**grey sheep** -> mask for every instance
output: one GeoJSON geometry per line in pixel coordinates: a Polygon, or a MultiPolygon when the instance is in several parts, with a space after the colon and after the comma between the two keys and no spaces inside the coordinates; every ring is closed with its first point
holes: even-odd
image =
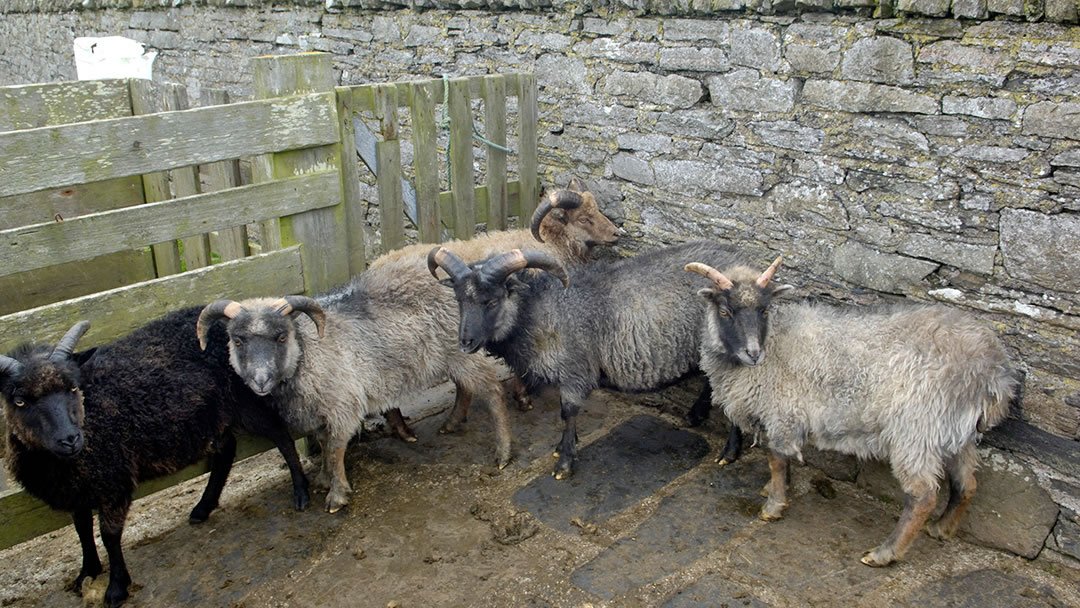
{"type": "MultiPolygon", "coordinates": [[[[532,216],[529,229],[509,230],[480,234],[468,240],[453,240],[442,243],[444,247],[468,262],[481,260],[502,252],[519,248],[531,248],[545,252],[569,266],[587,262],[596,246],[615,244],[619,237],[619,228],[601,212],[594,196],[580,179],[574,177],[566,189],[553,190],[544,197],[532,216]]],[[[432,244],[415,244],[386,253],[371,263],[369,269],[377,269],[386,264],[406,260],[425,260],[432,244]]],[[[415,441],[415,437],[406,424],[399,410],[395,407],[387,412],[387,420],[397,435],[407,441],[415,441]]],[[[531,410],[531,403],[520,380],[515,377],[511,384],[512,394],[520,410],[531,410]]],[[[464,419],[467,413],[459,410],[457,401],[450,420],[464,419]]]]}
{"type": "Polygon", "coordinates": [[[428,257],[432,276],[439,266],[451,277],[441,282],[454,290],[460,309],[459,345],[469,353],[484,348],[504,360],[533,390],[544,385],[557,385],[561,393],[561,414],[566,425],[557,452],[556,478],[570,477],[577,457],[576,416],[591,391],[599,387],[638,392],[659,389],[697,371],[699,330],[704,314],[701,307],[685,305],[686,299],[696,292],[695,279],[678,271],[690,260],[707,259],[720,266],[732,263],[738,258],[733,251],[719,244],[701,241],[669,247],[610,263],[596,262],[568,270],[554,257],[535,250],[515,250],[469,265],[445,248],[435,247],[428,257]],[[539,268],[547,273],[517,272],[527,268],[539,268]]]}
{"type": "Polygon", "coordinates": [[[952,537],[975,491],[976,442],[982,433],[1005,418],[1017,383],[1005,350],[993,332],[959,311],[942,306],[910,305],[865,309],[841,308],[802,302],[774,305],[773,300],[791,292],[792,286],[769,283],[780,263],[780,257],[762,274],[741,266],[719,272],[710,264],[693,263],[686,268],[710,278],[715,286],[699,291],[707,302],[701,342],[701,367],[707,372],[716,403],[737,425],[765,433],[768,440],[771,477],[761,519],[778,520],[787,506],[786,485],[789,458],[801,459],[805,445],[888,461],[904,492],[904,508],[896,528],[886,540],[862,556],[862,563],[880,568],[902,558],[935,507],[939,481],[944,474],[951,490],[948,505],[940,518],[927,527],[934,538],[952,537]]]}
{"type": "Polygon", "coordinates": [[[253,299],[240,302],[221,300],[208,305],[200,315],[198,333],[201,341],[215,320],[226,318],[231,366],[254,392],[266,398],[297,433],[315,433],[322,446],[322,468],[313,483],[329,489],[325,507],[332,514],[347,504],[351,488],[344,469],[344,453],[349,440],[359,431],[366,416],[385,412],[404,397],[449,377],[458,387],[457,400],[469,402],[475,394],[487,402],[495,423],[497,465],[503,467],[510,461],[510,427],[502,390],[492,361],[481,355],[462,353],[454,339],[457,316],[452,300],[438,292],[441,288],[427,279],[422,261],[401,260],[364,272],[348,285],[315,299],[301,296],[253,299]],[[300,312],[307,315],[314,323],[298,322],[300,312]]]}

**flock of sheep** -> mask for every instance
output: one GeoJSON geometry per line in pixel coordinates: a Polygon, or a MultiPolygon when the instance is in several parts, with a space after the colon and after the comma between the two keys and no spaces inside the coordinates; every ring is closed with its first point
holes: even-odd
{"type": "Polygon", "coordinates": [[[71,512],[84,558],[73,588],[103,572],[92,535],[95,508],[110,565],[106,604],[123,603],[130,581],[120,541],[136,484],[208,457],[211,471],[205,492],[189,516],[192,523],[204,521],[216,506],[236,453],[235,432],[241,430],[272,439],[291,469],[295,507],[302,511],[309,503],[309,487],[291,436],[311,433],[320,440],[322,463],[313,485],[328,489],[324,505],[331,514],[347,505],[351,488],[343,463],[346,446],[368,415],[384,414],[400,438],[416,440],[395,405],[404,396],[448,378],[456,385],[456,401],[442,429],[450,432],[464,421],[474,396],[484,401],[495,423],[495,461],[502,468],[512,459],[511,438],[504,392],[488,354],[501,358],[515,372],[511,393],[519,408],[529,408],[528,394],[543,385],[559,388],[564,429],[557,450],[556,478],[572,476],[577,456],[576,416],[592,390],[651,391],[703,370],[711,384],[688,416],[698,423],[714,404],[734,422],[722,460],[737,459],[743,430],[767,438],[771,474],[761,518],[778,519],[786,506],[787,463],[807,445],[888,461],[905,492],[903,513],[892,535],[861,558],[869,566],[884,566],[902,557],[934,508],[939,482],[947,478],[951,496],[943,514],[926,528],[935,538],[951,537],[975,490],[975,441],[1005,416],[1017,384],[1005,350],[993,332],[953,309],[919,304],[855,310],[789,300],[793,287],[772,282],[781,258],[763,272],[752,270],[737,249],[703,240],[659,249],[616,262],[589,262],[592,247],[616,242],[618,231],[578,179],[543,199],[529,229],[492,233],[467,241],[411,246],[384,255],[349,284],[329,294],[216,302],[171,313],[112,343],[80,352],[75,346],[89,324],[78,322],[56,345],[24,345],[0,359],[0,393],[7,432],[6,465],[25,490],[55,508],[71,512]]]}

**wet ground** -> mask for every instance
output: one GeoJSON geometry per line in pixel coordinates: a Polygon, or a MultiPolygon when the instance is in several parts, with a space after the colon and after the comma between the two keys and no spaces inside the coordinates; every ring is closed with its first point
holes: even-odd
{"type": "MultiPolygon", "coordinates": [[[[1042,560],[1031,561],[957,540],[940,542],[921,534],[904,562],[885,569],[867,568],[857,559],[892,531],[900,506],[875,500],[852,484],[828,479],[812,467],[794,467],[791,504],[783,520],[769,524],[755,517],[763,500],[758,494],[768,475],[764,451],[753,447],[739,462],[722,468],[713,463],[724,441],[722,420],[696,429],[684,429],[680,418],[700,385],[692,382],[657,395],[633,397],[598,390],[579,419],[581,453],[576,475],[568,481],[553,480],[551,452],[560,430],[557,399],[546,395],[531,412],[512,411],[516,459],[506,470],[496,470],[489,421],[481,405],[472,412],[465,431],[455,435],[438,435],[441,415],[413,422],[421,441],[410,445],[384,436],[352,445],[346,461],[354,491],[349,509],[331,516],[321,509],[323,495],[317,493],[308,512],[293,512],[288,475],[275,451],[237,464],[219,509],[201,526],[189,526],[185,518],[203,488],[201,478],[137,501],[123,541],[134,582],[129,606],[432,607],[436,606],[545,607],[897,606],[1048,607],[1080,606],[1080,572],[1042,560]]],[[[80,606],[79,597],[63,588],[77,574],[80,560],[76,536],[71,526],[0,553],[0,606],[80,606]]],[[[439,388],[433,397],[450,405],[451,389],[439,388]]]]}

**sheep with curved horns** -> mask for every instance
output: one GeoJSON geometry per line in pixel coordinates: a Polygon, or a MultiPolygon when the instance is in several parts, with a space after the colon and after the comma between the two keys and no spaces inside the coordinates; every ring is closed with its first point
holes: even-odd
{"type": "Polygon", "coordinates": [[[82,548],[82,567],[71,588],[78,592],[83,580],[103,572],[94,541],[93,510],[98,510],[101,537],[109,559],[109,580],[105,595],[106,605],[117,606],[127,598],[130,579],[120,541],[137,482],[177,471],[208,456],[211,474],[203,495],[188,517],[191,523],[203,522],[216,507],[236,452],[234,429],[241,428],[273,439],[288,464],[293,478],[294,504],[301,511],[308,503],[307,482],[292,440],[283,421],[225,369],[228,358],[225,331],[217,330],[208,336],[208,350],[202,353],[193,332],[199,308],[188,308],[163,317],[110,344],[73,355],[76,344],[90,326],[85,320],[72,327],[55,347],[22,345],[9,356],[0,356],[0,394],[6,426],[6,459],[11,473],[30,495],[37,497],[54,509],[70,511],[82,548]]]}
{"type": "Polygon", "coordinates": [[[469,265],[444,247],[434,247],[429,255],[429,268],[434,277],[439,267],[451,277],[440,283],[453,288],[459,305],[459,344],[464,352],[476,352],[482,347],[504,360],[533,390],[544,385],[558,385],[561,399],[561,416],[566,423],[557,452],[556,478],[562,479],[572,475],[577,456],[576,417],[587,396],[598,387],[635,392],[657,390],[699,370],[697,352],[703,309],[685,306],[686,299],[696,291],[693,279],[677,271],[690,259],[707,259],[719,265],[731,264],[738,258],[732,250],[714,243],[698,241],[656,250],[611,263],[598,262],[567,270],[558,259],[536,250],[515,250],[469,265]],[[529,267],[547,271],[542,273],[519,272],[529,267]]]}
{"type": "MultiPolygon", "coordinates": [[[[361,430],[365,416],[384,412],[400,399],[449,377],[458,387],[457,401],[468,403],[476,394],[486,401],[495,423],[497,465],[504,468],[511,458],[509,421],[502,390],[493,362],[481,355],[461,353],[454,342],[456,314],[452,301],[435,291],[441,289],[424,277],[424,266],[405,261],[366,271],[347,286],[315,299],[302,296],[214,302],[203,310],[198,327],[200,341],[215,320],[226,319],[231,367],[255,393],[263,396],[298,433],[315,433],[323,448],[322,469],[315,480],[316,486],[329,487],[325,508],[332,513],[346,506],[351,489],[344,467],[344,451],[351,437],[361,430]],[[301,313],[315,323],[299,323],[301,313]]],[[[446,426],[461,424],[452,415],[446,426]]]]}
{"type": "MultiPolygon", "coordinates": [[[[545,252],[567,265],[579,265],[589,260],[594,248],[601,245],[612,245],[618,241],[620,229],[601,212],[594,196],[580,179],[575,177],[571,179],[566,189],[552,190],[543,198],[532,216],[529,229],[509,230],[482,234],[468,240],[450,240],[441,245],[467,261],[477,261],[507,250],[522,248],[531,248],[545,252]]],[[[416,244],[389,252],[372,262],[369,269],[376,269],[386,264],[404,260],[426,259],[431,244],[416,244]]],[[[415,441],[415,436],[407,426],[399,410],[394,407],[386,413],[389,424],[400,438],[407,441],[415,441]]],[[[511,392],[520,410],[532,409],[531,403],[520,379],[515,377],[511,385],[511,392]]],[[[452,418],[464,419],[466,412],[455,412],[452,418]]]]}
{"type": "Polygon", "coordinates": [[[791,286],[770,284],[782,258],[761,274],[742,266],[719,272],[714,264],[692,263],[685,268],[709,278],[715,285],[699,292],[707,301],[701,344],[701,363],[726,414],[738,425],[763,431],[768,438],[771,478],[761,519],[778,520],[787,506],[786,485],[789,458],[800,459],[805,445],[888,461],[905,492],[904,508],[896,528],[888,538],[861,558],[863,564],[880,567],[902,558],[934,508],[939,480],[944,473],[950,487],[950,501],[940,518],[927,527],[934,538],[952,537],[975,491],[976,442],[982,432],[1004,419],[1017,384],[1002,344],[992,332],[961,312],[941,306],[909,305],[860,310],[803,303],[773,305],[773,300],[791,292],[791,286]]]}

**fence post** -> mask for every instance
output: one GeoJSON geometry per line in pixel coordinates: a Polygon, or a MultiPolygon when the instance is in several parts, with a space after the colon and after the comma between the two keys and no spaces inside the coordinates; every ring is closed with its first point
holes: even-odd
{"type": "Polygon", "coordinates": [[[448,86],[448,99],[450,122],[449,144],[450,148],[450,183],[453,203],[454,237],[461,239],[468,239],[474,236],[476,223],[475,204],[475,178],[473,168],[474,157],[473,150],[473,124],[469,94],[469,79],[465,77],[450,79],[448,86]]]}
{"type": "MultiPolygon", "coordinates": [[[[308,294],[320,293],[347,282],[350,276],[349,260],[345,253],[350,249],[346,229],[345,205],[340,204],[333,207],[310,211],[279,219],[281,247],[301,243],[306,290],[308,294]]],[[[322,53],[306,53],[297,55],[256,57],[252,60],[256,95],[257,99],[316,92],[334,92],[334,80],[330,54],[322,53]]],[[[326,169],[341,171],[343,154],[340,140],[336,144],[269,155],[268,163],[269,177],[280,178],[326,169]]],[[[284,128],[303,128],[295,125],[284,128]]],[[[336,116],[336,102],[332,108],[336,116]]]]}
{"type": "Polygon", "coordinates": [[[347,257],[350,275],[360,274],[367,266],[366,240],[364,229],[366,223],[365,210],[359,189],[359,172],[356,148],[355,127],[353,122],[354,102],[351,90],[346,87],[338,87],[336,96],[342,151],[342,163],[341,170],[348,245],[347,257]]]}
{"type": "Polygon", "coordinates": [[[537,205],[539,194],[537,190],[537,125],[538,121],[537,98],[537,81],[534,73],[522,73],[520,77],[519,106],[519,175],[520,185],[519,204],[520,226],[527,226],[537,205]]]}

